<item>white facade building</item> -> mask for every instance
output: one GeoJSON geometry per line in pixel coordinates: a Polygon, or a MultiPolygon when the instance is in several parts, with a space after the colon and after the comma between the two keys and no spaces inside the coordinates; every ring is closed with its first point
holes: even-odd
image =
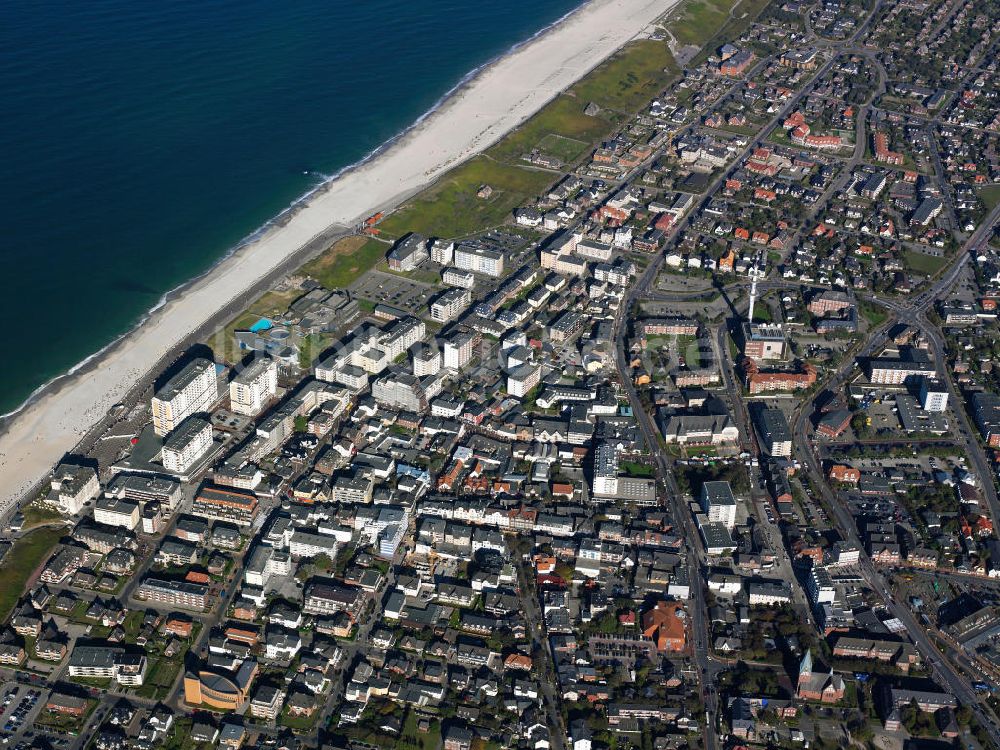
{"type": "Polygon", "coordinates": [[[461,243],[455,248],[454,257],[455,266],[461,270],[466,270],[496,278],[502,275],[504,270],[504,255],[500,251],[468,243],[461,243]]]}
{"type": "Polygon", "coordinates": [[[208,359],[198,358],[189,363],[156,392],[151,402],[154,430],[159,436],[165,436],[177,428],[185,419],[193,414],[207,411],[219,398],[216,365],[208,359]]]}
{"type": "Polygon", "coordinates": [[[476,337],[470,333],[462,333],[443,343],[443,366],[448,369],[458,370],[466,366],[472,359],[476,337]]]}
{"type": "Polygon", "coordinates": [[[169,471],[180,474],[187,472],[212,447],[212,427],[210,422],[200,417],[192,417],[187,420],[166,439],[162,451],[162,465],[169,471]]]}
{"type": "Polygon", "coordinates": [[[442,273],[442,281],[446,284],[452,286],[468,289],[474,288],[476,281],[475,276],[471,271],[463,270],[452,267],[445,269],[442,273]]]}
{"type": "Polygon", "coordinates": [[[94,520],[99,523],[111,526],[123,527],[133,531],[138,526],[140,519],[139,503],[131,500],[115,498],[105,496],[97,500],[94,509],[94,520]]]}
{"type": "Polygon", "coordinates": [[[734,529],[736,518],[736,500],[727,481],[710,481],[703,483],[700,504],[703,511],[708,517],[709,522],[717,522],[722,524],[729,530],[734,529]]]}
{"type": "Polygon", "coordinates": [[[618,491],[618,458],[617,453],[613,445],[609,443],[601,443],[595,448],[592,491],[594,495],[609,496],[615,496],[618,491]]]}
{"type": "Polygon", "coordinates": [[[441,293],[430,305],[430,314],[432,319],[442,323],[450,321],[462,313],[471,303],[471,293],[468,289],[458,288],[452,288],[441,293]]]}
{"type": "Polygon", "coordinates": [[[252,417],[259,415],[264,409],[267,404],[277,393],[277,362],[264,356],[256,359],[247,367],[237,374],[236,378],[230,383],[230,393],[231,411],[252,417]]]}
{"type": "Polygon", "coordinates": [[[541,365],[534,363],[525,363],[516,366],[508,371],[507,376],[507,391],[511,396],[522,397],[526,395],[541,382],[541,365]]]}
{"type": "Polygon", "coordinates": [[[77,514],[82,511],[86,503],[97,497],[100,492],[100,484],[96,471],[91,467],[70,463],[61,463],[54,470],[51,481],[51,488],[48,498],[49,502],[59,507],[60,511],[67,514],[77,514]]]}
{"type": "Polygon", "coordinates": [[[455,246],[453,241],[438,238],[432,241],[430,248],[431,260],[436,263],[443,265],[447,265],[451,263],[453,259],[455,246]]]}
{"type": "Polygon", "coordinates": [[[947,388],[939,380],[928,378],[923,378],[921,382],[920,395],[921,407],[925,410],[931,412],[944,412],[947,408],[949,393],[947,388]]]}
{"type": "Polygon", "coordinates": [[[440,350],[431,346],[422,346],[414,349],[412,353],[413,365],[413,374],[417,377],[421,378],[430,375],[434,375],[441,371],[442,363],[442,355],[440,350]]]}

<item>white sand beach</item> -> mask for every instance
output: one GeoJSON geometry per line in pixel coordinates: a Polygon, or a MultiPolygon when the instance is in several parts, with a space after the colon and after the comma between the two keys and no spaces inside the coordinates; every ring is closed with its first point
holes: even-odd
{"type": "Polygon", "coordinates": [[[68,451],[167,354],[236,299],[249,304],[246,293],[312,240],[334,225],[352,226],[371,213],[394,206],[456,164],[487,148],[672,8],[680,0],[593,0],[561,23],[485,69],[428,118],[377,157],[336,180],[282,226],[275,227],[219,264],[150,316],[147,321],[78,372],[58,380],[6,424],[0,439],[0,509],[6,509],[48,473],[53,465],[68,451]]]}

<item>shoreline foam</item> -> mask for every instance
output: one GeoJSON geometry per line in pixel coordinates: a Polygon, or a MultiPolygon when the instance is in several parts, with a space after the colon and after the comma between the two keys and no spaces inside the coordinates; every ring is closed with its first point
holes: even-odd
{"type": "Polygon", "coordinates": [[[329,241],[374,211],[391,209],[428,185],[447,170],[489,147],[674,7],[679,0],[590,0],[466,75],[408,127],[358,161],[337,171],[245,238],[202,273],[169,291],[128,331],[35,390],[18,408],[0,417],[0,473],[5,479],[0,501],[1,512],[42,479],[63,454],[73,448],[116,402],[122,401],[160,363],[215,319],[236,305],[261,284],[288,271],[288,264],[304,262],[318,238],[329,241]],[[259,271],[247,266],[259,263],[259,271]]]}

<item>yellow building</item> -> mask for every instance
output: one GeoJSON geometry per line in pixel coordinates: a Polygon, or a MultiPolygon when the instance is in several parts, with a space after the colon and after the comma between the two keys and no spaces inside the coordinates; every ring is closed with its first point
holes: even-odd
{"type": "Polygon", "coordinates": [[[235,674],[230,674],[208,670],[202,670],[195,674],[191,672],[186,673],[184,679],[184,694],[186,703],[197,706],[202,705],[225,711],[237,711],[241,709],[248,698],[249,691],[258,671],[257,663],[251,659],[246,659],[235,674]]]}

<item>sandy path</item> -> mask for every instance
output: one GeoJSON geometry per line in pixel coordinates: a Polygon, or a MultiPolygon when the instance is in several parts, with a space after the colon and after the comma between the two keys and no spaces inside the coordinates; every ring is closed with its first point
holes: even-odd
{"type": "Polygon", "coordinates": [[[57,381],[8,422],[0,439],[0,510],[18,500],[118,402],[167,354],[288,260],[319,235],[338,224],[350,226],[374,211],[386,208],[423,187],[448,168],[488,147],[673,7],[678,0],[593,0],[559,25],[483,71],[424,122],[374,160],[338,179],[281,227],[275,227],[184,290],[124,339],[78,372],[57,381]]]}

